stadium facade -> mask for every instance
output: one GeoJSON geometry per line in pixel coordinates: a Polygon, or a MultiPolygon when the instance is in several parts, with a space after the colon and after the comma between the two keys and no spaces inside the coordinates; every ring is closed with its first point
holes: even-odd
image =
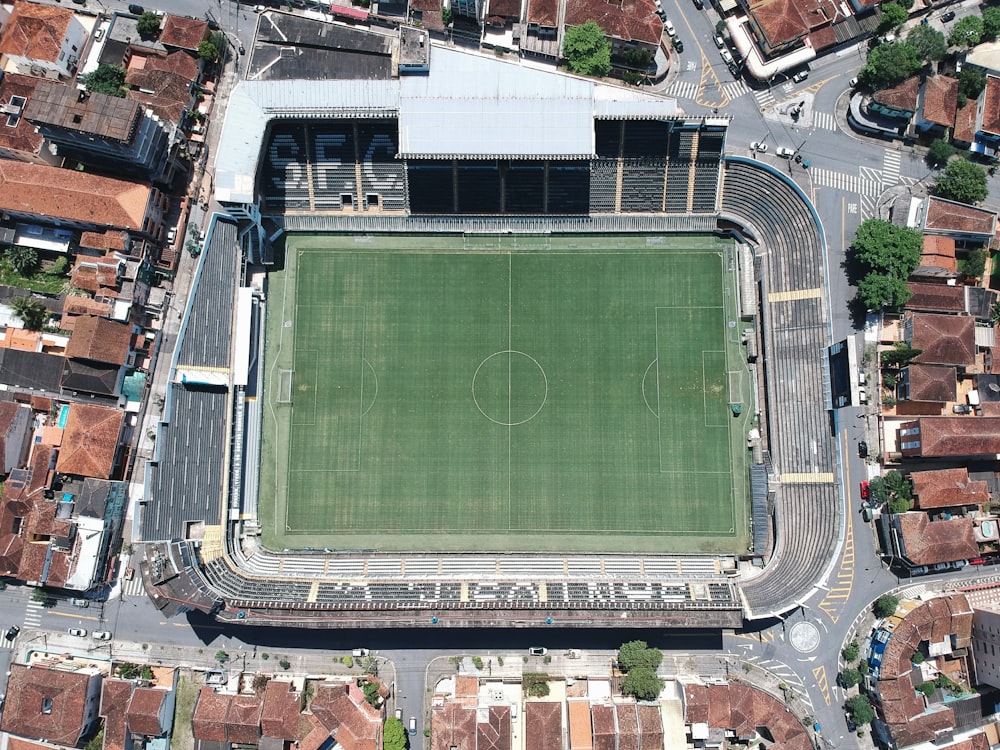
{"type": "MultiPolygon", "coordinates": [[[[231,94],[216,161],[215,196],[227,213],[214,218],[185,315],[138,524],[145,558],[139,569],[154,600],[168,612],[199,609],[225,620],[320,627],[393,626],[575,626],[736,628],[748,619],[778,615],[802,603],[829,573],[844,524],[836,487],[823,375],[816,363],[830,336],[822,296],[787,296],[795,305],[776,309],[766,302],[807,284],[823,289],[823,236],[811,205],[794,183],[767,166],[725,155],[726,117],[686,117],[671,99],[423,43],[415,63],[383,77],[335,80],[279,79],[241,81],[231,94]],[[264,274],[256,270],[274,261],[270,247],[283,232],[433,232],[460,235],[628,232],[669,233],[727,232],[737,239],[744,317],[758,321],[748,347],[758,354],[760,434],[750,437],[755,463],[751,472],[753,541],[745,555],[378,553],[374,550],[268,550],[261,546],[256,506],[262,412],[264,274]],[[787,393],[787,380],[795,370],[794,393],[787,393]]],[[[415,29],[403,29],[397,49],[414,48],[415,29]]]]}

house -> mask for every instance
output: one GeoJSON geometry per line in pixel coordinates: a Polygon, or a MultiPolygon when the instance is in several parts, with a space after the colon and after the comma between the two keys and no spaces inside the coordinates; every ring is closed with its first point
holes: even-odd
{"type": "Polygon", "coordinates": [[[897,444],[903,457],[914,458],[973,457],[980,456],[996,457],[1000,452],[1000,417],[985,416],[973,418],[972,417],[922,417],[914,421],[901,422],[897,429],[897,444]]]}
{"type": "Polygon", "coordinates": [[[136,687],[132,693],[125,712],[126,723],[130,734],[150,738],[165,737],[169,734],[173,721],[175,692],[161,687],[136,687]]]}
{"type": "Polygon", "coordinates": [[[92,404],[74,403],[70,406],[56,465],[56,471],[74,476],[108,479],[115,473],[118,466],[120,443],[124,421],[124,412],[118,409],[92,404]]]}
{"type": "Polygon", "coordinates": [[[73,747],[97,725],[102,679],[101,671],[92,667],[78,667],[71,671],[37,664],[29,665],[13,663],[10,667],[4,710],[0,722],[0,730],[16,735],[50,742],[57,745],[73,747]]]}
{"type": "Polygon", "coordinates": [[[127,97],[149,109],[163,121],[179,126],[186,125],[183,119],[185,111],[195,108],[198,81],[200,76],[200,68],[198,62],[184,51],[165,52],[130,46],[126,70],[127,97]]]}
{"type": "Polygon", "coordinates": [[[271,679],[265,689],[260,716],[261,734],[263,739],[269,738],[286,742],[291,742],[300,739],[300,728],[303,722],[301,715],[301,697],[295,693],[292,683],[275,679],[271,679]]]}
{"type": "Polygon", "coordinates": [[[737,681],[727,683],[707,685],[695,683],[684,684],[684,720],[689,729],[688,736],[700,746],[713,746],[708,741],[710,737],[722,740],[728,736],[742,739],[756,738],[758,727],[765,727],[776,745],[786,750],[810,750],[813,746],[810,734],[780,699],[750,685],[737,681]]]}
{"type": "Polygon", "coordinates": [[[10,161],[0,161],[0,211],[13,218],[34,224],[86,231],[127,231],[149,238],[159,238],[164,233],[163,218],[169,204],[168,195],[147,183],[122,180],[77,171],[10,161]]]}
{"type": "Polygon", "coordinates": [[[62,157],[87,165],[104,173],[163,183],[171,182],[176,166],[170,158],[170,135],[161,122],[149,116],[139,102],[96,92],[91,92],[53,81],[42,81],[38,85],[23,114],[53,146],[54,150],[62,157]]]}
{"type": "Polygon", "coordinates": [[[926,234],[940,234],[972,244],[986,244],[991,241],[996,230],[997,212],[956,202],[934,196],[930,196],[922,201],[918,214],[922,214],[921,229],[926,234]]]}
{"type": "Polygon", "coordinates": [[[83,315],[76,320],[65,354],[65,366],[61,385],[63,390],[69,392],[82,392],[104,396],[119,397],[126,370],[132,363],[132,350],[131,343],[134,332],[132,325],[92,315],[83,315]]]}
{"type": "Polygon", "coordinates": [[[37,132],[33,124],[23,117],[24,110],[33,97],[38,84],[45,80],[31,76],[14,73],[4,73],[0,79],[0,117],[5,127],[0,127],[0,159],[8,159],[38,164],[46,164],[57,167],[61,165],[62,159],[43,146],[44,142],[43,136],[37,132]]]}
{"type": "Polygon", "coordinates": [[[915,123],[916,129],[926,135],[948,140],[955,123],[958,98],[958,80],[948,76],[937,75],[926,77],[921,94],[921,105],[915,123]]]}
{"type": "Polygon", "coordinates": [[[200,43],[208,40],[210,36],[209,26],[207,21],[200,19],[174,15],[167,13],[164,18],[158,41],[168,50],[179,50],[186,51],[192,58],[197,57],[200,43]]]}
{"type": "Polygon", "coordinates": [[[4,401],[0,401],[0,462],[0,474],[9,474],[11,470],[22,466],[25,458],[31,420],[31,409],[27,405],[4,401]]]}
{"type": "Polygon", "coordinates": [[[947,280],[959,278],[955,241],[953,237],[932,234],[923,236],[923,247],[918,268],[911,274],[911,278],[930,278],[947,280]]]}
{"type": "Polygon", "coordinates": [[[593,750],[593,741],[592,720],[588,699],[572,699],[567,701],[567,710],[569,722],[569,750],[593,750]]]}
{"type": "Polygon", "coordinates": [[[970,480],[967,468],[961,468],[912,472],[910,476],[916,508],[923,510],[969,506],[980,507],[988,503],[991,499],[987,482],[976,480],[970,480]]]}
{"type": "Polygon", "coordinates": [[[603,31],[610,44],[612,57],[621,59],[634,49],[644,50],[654,54],[660,42],[664,24],[657,14],[657,7],[652,0],[622,0],[618,3],[609,3],[604,0],[565,0],[564,28],[576,27],[588,21],[594,21],[603,31]]]}
{"type": "Polygon", "coordinates": [[[976,361],[975,320],[968,316],[939,315],[924,313],[909,313],[904,316],[902,324],[902,338],[912,348],[921,352],[912,361],[921,364],[940,364],[967,367],[974,365],[976,361]]]}
{"type": "Polygon", "coordinates": [[[562,704],[554,701],[529,701],[524,704],[525,740],[525,750],[547,750],[551,748],[562,747],[563,728],[562,715],[562,704]]]}
{"type": "Polygon", "coordinates": [[[901,369],[898,378],[896,389],[898,402],[921,402],[917,409],[906,408],[896,413],[915,413],[940,414],[941,408],[945,403],[955,401],[957,390],[957,372],[955,367],[913,364],[901,369]]]}
{"type": "Polygon", "coordinates": [[[4,71],[37,77],[68,79],[75,74],[79,60],[88,38],[88,31],[72,10],[58,6],[39,4],[22,0],[15,0],[14,8],[0,38],[0,66],[4,71]]]}
{"type": "Polygon", "coordinates": [[[909,511],[893,515],[891,522],[895,531],[893,538],[894,554],[913,566],[926,566],[972,559],[980,555],[980,549],[976,539],[974,523],[972,517],[957,517],[933,521],[926,512],[909,511]]]}
{"type": "Polygon", "coordinates": [[[520,44],[521,50],[530,55],[550,60],[557,60],[561,55],[561,50],[559,42],[559,26],[558,22],[560,5],[560,0],[527,0],[527,9],[525,13],[525,25],[526,33],[521,35],[520,44]]]}

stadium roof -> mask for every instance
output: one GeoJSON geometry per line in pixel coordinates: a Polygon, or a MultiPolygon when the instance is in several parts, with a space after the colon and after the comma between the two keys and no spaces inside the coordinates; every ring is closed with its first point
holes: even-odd
{"type": "Polygon", "coordinates": [[[355,118],[399,117],[400,154],[412,158],[590,158],[594,152],[594,118],[649,119],[674,117],[679,113],[674,100],[543,69],[435,45],[431,55],[431,74],[388,80],[292,80],[244,81],[233,91],[226,114],[216,167],[216,198],[224,202],[253,203],[256,166],[268,121],[274,118],[355,118]]]}

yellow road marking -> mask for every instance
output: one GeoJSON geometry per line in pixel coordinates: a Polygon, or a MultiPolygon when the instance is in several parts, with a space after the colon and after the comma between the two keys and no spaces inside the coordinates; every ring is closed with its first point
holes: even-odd
{"type": "Polygon", "coordinates": [[[829,686],[826,675],[825,667],[821,666],[812,670],[816,683],[822,694],[827,705],[831,705],[831,699],[829,691],[829,686]]]}
{"type": "Polygon", "coordinates": [[[795,290],[780,292],[773,292],[768,295],[768,303],[796,301],[799,300],[821,298],[823,293],[822,288],[811,288],[809,289],[795,290]]]}
{"type": "Polygon", "coordinates": [[[817,483],[830,483],[834,482],[834,477],[833,473],[827,472],[817,472],[813,473],[784,473],[780,475],[780,482],[784,484],[791,483],[802,483],[806,484],[817,483]]]}
{"type": "Polygon", "coordinates": [[[45,614],[75,619],[95,621],[99,621],[102,619],[97,616],[93,616],[55,611],[46,611],[45,614]]]}
{"type": "MultiPolygon", "coordinates": [[[[844,547],[841,556],[839,568],[836,574],[837,583],[829,590],[823,600],[818,606],[836,624],[840,615],[841,603],[845,602],[850,598],[856,573],[855,568],[855,549],[853,529],[853,518],[850,508],[850,501],[845,499],[847,509],[845,514],[846,522],[844,547]]],[[[845,462],[845,480],[847,488],[851,486],[849,463],[845,462]]],[[[847,436],[845,431],[841,435],[842,449],[846,455],[847,448],[847,436]]]]}
{"type": "Polygon", "coordinates": [[[699,47],[702,69],[698,89],[695,100],[699,105],[711,108],[721,108],[727,106],[732,102],[722,85],[722,83],[716,74],[704,51],[699,47]],[[723,97],[717,101],[710,101],[704,98],[704,94],[712,87],[723,97]]]}

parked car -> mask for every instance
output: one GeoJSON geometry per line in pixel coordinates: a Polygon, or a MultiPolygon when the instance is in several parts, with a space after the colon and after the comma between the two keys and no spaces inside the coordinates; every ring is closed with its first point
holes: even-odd
{"type": "Polygon", "coordinates": [[[716,35],[713,37],[713,41],[718,49],[723,49],[725,45],[725,41],[721,35],[716,35]]]}
{"type": "Polygon", "coordinates": [[[720,49],[720,54],[725,63],[728,65],[734,64],[734,60],[732,55],[729,50],[724,47],[720,49]]]}
{"type": "Polygon", "coordinates": [[[684,43],[678,37],[674,37],[673,42],[673,46],[678,53],[684,52],[684,43]]]}
{"type": "Polygon", "coordinates": [[[941,15],[941,20],[944,22],[949,22],[955,19],[956,15],[956,11],[950,10],[941,15]]]}
{"type": "Polygon", "coordinates": [[[752,142],[750,146],[751,152],[763,153],[767,152],[768,148],[767,144],[762,142],[752,142]]]}
{"type": "Polygon", "coordinates": [[[543,647],[529,647],[529,655],[534,656],[545,656],[547,653],[547,648],[543,647]]]}
{"type": "Polygon", "coordinates": [[[972,405],[964,404],[954,404],[953,407],[953,413],[958,414],[968,414],[972,413],[973,409],[972,405]]]}
{"type": "Polygon", "coordinates": [[[129,4],[128,9],[129,13],[136,15],[142,15],[145,11],[144,6],[137,4],[129,4]]]}
{"type": "Polygon", "coordinates": [[[914,567],[909,569],[909,574],[911,577],[916,576],[927,574],[929,571],[929,567],[927,565],[914,567]]]}
{"type": "Polygon", "coordinates": [[[79,598],[71,598],[69,601],[71,605],[77,607],[81,608],[85,608],[89,607],[89,601],[85,599],[79,598]]]}
{"type": "Polygon", "coordinates": [[[696,9],[700,10],[704,8],[702,0],[693,0],[693,3],[696,9]]]}
{"type": "Polygon", "coordinates": [[[408,730],[410,736],[416,736],[416,717],[411,716],[409,720],[409,726],[408,730]]]}
{"type": "Polygon", "coordinates": [[[778,146],[775,152],[778,156],[785,158],[791,158],[795,154],[795,150],[787,147],[782,147],[778,146]]]}
{"type": "Polygon", "coordinates": [[[869,481],[860,481],[860,496],[862,500],[868,500],[870,493],[869,481]]]}
{"type": "Polygon", "coordinates": [[[969,565],[982,565],[986,563],[986,559],[981,557],[977,557],[969,560],[969,565]]]}
{"type": "MultiPolygon", "coordinates": [[[[866,388],[863,386],[858,387],[858,397],[859,403],[864,404],[868,404],[868,397],[866,388]]],[[[781,149],[778,149],[779,155],[786,156],[780,153],[781,149]]]]}
{"type": "Polygon", "coordinates": [[[671,21],[669,19],[664,22],[664,28],[668,35],[672,37],[675,35],[675,29],[671,21]]]}
{"type": "Polygon", "coordinates": [[[175,243],[177,235],[177,228],[178,227],[174,226],[169,229],[166,240],[167,244],[171,246],[175,243]]]}
{"type": "Polygon", "coordinates": [[[859,81],[857,77],[856,77],[849,79],[849,87],[853,89],[857,87],[859,81]]]}
{"type": "Polygon", "coordinates": [[[67,631],[70,635],[80,637],[86,637],[88,633],[87,629],[79,628],[71,628],[67,631]]]}
{"type": "Polygon", "coordinates": [[[109,631],[95,631],[92,635],[94,640],[102,641],[106,641],[111,640],[113,634],[109,631]]]}
{"type": "Polygon", "coordinates": [[[803,70],[793,75],[792,79],[794,83],[800,83],[804,81],[808,78],[808,71],[803,70]]]}
{"type": "Polygon", "coordinates": [[[864,459],[868,457],[868,446],[866,441],[863,440],[858,442],[858,454],[860,458],[864,459]]]}
{"type": "Polygon", "coordinates": [[[402,719],[402,708],[398,707],[395,710],[394,714],[396,719],[401,721],[402,719]]]}
{"type": "Polygon", "coordinates": [[[845,718],[847,726],[849,732],[855,732],[857,729],[857,725],[854,720],[850,712],[845,712],[845,718]]]}
{"type": "Polygon", "coordinates": [[[352,651],[352,656],[356,658],[365,657],[369,656],[369,650],[366,648],[353,648],[352,651]]]}
{"type": "Polygon", "coordinates": [[[20,627],[13,625],[5,632],[5,639],[9,641],[14,640],[20,631],[20,627]]]}

